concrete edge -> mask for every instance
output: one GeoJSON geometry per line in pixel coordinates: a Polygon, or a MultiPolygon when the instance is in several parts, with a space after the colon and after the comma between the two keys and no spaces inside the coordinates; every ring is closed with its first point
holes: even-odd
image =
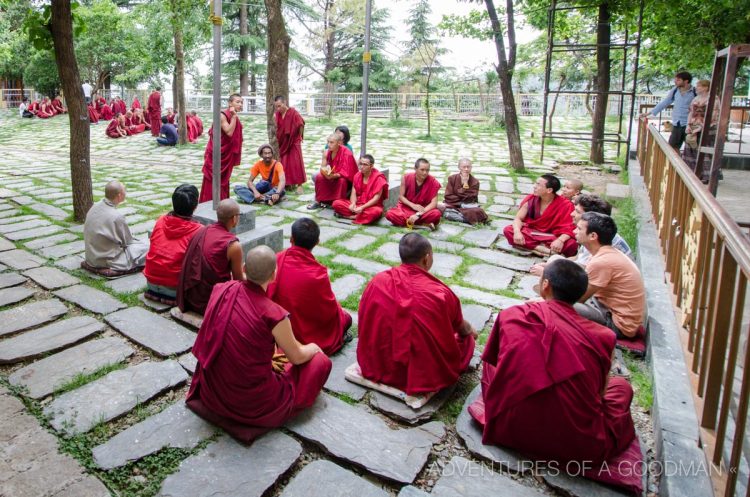
{"type": "Polygon", "coordinates": [[[695,496],[714,496],[713,486],[710,474],[710,466],[700,445],[698,424],[684,355],[679,335],[680,327],[677,322],[668,286],[665,281],[665,269],[655,225],[651,214],[650,203],[637,160],[630,160],[629,167],[632,195],[635,200],[639,223],[638,244],[638,262],[644,281],[647,295],[648,361],[653,376],[654,400],[652,411],[657,457],[662,475],[659,486],[660,497],[695,496]]]}

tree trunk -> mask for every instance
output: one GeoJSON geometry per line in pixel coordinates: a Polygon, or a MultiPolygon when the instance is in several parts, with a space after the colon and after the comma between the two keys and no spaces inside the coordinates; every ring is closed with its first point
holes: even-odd
{"type": "Polygon", "coordinates": [[[591,147],[590,152],[590,162],[601,165],[604,161],[604,138],[608,101],[608,94],[610,87],[610,43],[611,33],[609,4],[605,2],[599,5],[597,32],[597,73],[595,81],[595,90],[597,97],[593,118],[591,147]]]}
{"type": "Polygon", "coordinates": [[[286,29],[282,9],[282,0],[264,0],[267,13],[267,29],[268,47],[266,93],[266,104],[267,126],[269,142],[278,154],[278,143],[276,137],[276,126],[274,116],[273,98],[278,94],[288,99],[289,86],[288,81],[288,69],[290,38],[286,29]]]}
{"type": "MultiPolygon", "coordinates": [[[[587,113],[592,120],[593,118],[593,109],[592,109],[590,100],[591,100],[591,93],[586,93],[585,101],[584,102],[587,113]]],[[[588,92],[591,88],[592,81],[588,79],[586,87],[586,91],[588,92]]]]}
{"type": "Polygon", "coordinates": [[[498,60],[496,67],[502,96],[507,139],[509,148],[510,165],[515,171],[525,171],[518,123],[518,119],[512,87],[512,72],[514,67],[516,46],[513,24],[513,5],[512,0],[506,0],[506,12],[508,23],[509,57],[506,56],[502,29],[493,0],[484,0],[491,22],[498,60]]]}
{"type": "MultiPolygon", "coordinates": [[[[176,111],[176,107],[178,103],[177,86],[177,71],[176,66],[173,71],[172,80],[172,107],[173,111],[176,111]]],[[[163,108],[163,112],[166,113],[164,110],[163,108]]]]}
{"type": "Polygon", "coordinates": [[[74,51],[72,27],[71,4],[66,0],[51,0],[51,17],[49,28],[52,34],[56,63],[67,105],[70,125],[70,161],[74,216],[76,222],[83,222],[93,203],[92,185],[90,163],[90,125],[77,63],[74,51]]]}
{"type": "MultiPolygon", "coordinates": [[[[240,93],[243,97],[248,95],[248,45],[244,39],[240,45],[239,55],[240,67],[240,93]]],[[[239,29],[241,37],[246,37],[248,34],[248,15],[247,4],[241,2],[240,7],[240,22],[239,29]]]]}
{"type": "Polygon", "coordinates": [[[177,0],[172,0],[172,18],[176,64],[175,71],[175,80],[174,91],[176,98],[174,102],[176,111],[178,114],[178,145],[184,145],[188,143],[188,137],[186,119],[186,109],[185,90],[184,86],[185,80],[185,71],[183,43],[183,31],[182,18],[177,4],[177,0]]]}

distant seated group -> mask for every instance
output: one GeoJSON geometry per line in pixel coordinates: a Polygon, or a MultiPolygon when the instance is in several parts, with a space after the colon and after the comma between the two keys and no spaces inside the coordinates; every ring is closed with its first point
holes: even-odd
{"type": "MultiPolygon", "coordinates": [[[[178,128],[179,116],[174,112],[172,108],[167,108],[167,114],[161,117],[161,124],[158,131],[156,141],[159,146],[176,146],[179,136],[178,128]]],[[[189,142],[194,143],[203,133],[203,123],[196,111],[189,111],[186,115],[187,138],[189,142]]]]}
{"type": "Polygon", "coordinates": [[[62,114],[67,113],[67,109],[63,107],[60,97],[57,95],[51,99],[48,97],[40,98],[30,103],[29,102],[27,97],[23,97],[21,104],[19,106],[19,115],[23,118],[31,118],[36,117],[44,119],[50,118],[62,114]]]}

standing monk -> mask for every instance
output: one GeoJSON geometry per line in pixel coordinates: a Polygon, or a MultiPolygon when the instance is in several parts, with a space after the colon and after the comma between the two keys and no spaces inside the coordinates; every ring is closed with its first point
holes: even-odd
{"type": "Polygon", "coordinates": [[[341,134],[331,134],[327,140],[329,149],[326,153],[326,164],[321,168],[320,172],[313,177],[315,185],[315,201],[307,206],[308,209],[318,209],[337,200],[346,198],[357,170],[357,164],[351,151],[342,145],[341,134]]]}
{"type": "Polygon", "coordinates": [[[560,189],[561,184],[558,178],[551,174],[544,174],[535,182],[533,193],[524,198],[514,220],[512,225],[506,226],[503,232],[506,238],[511,245],[535,251],[542,255],[559,254],[570,257],[576,254],[578,246],[575,240],[574,227],[571,215],[574,209],[573,204],[567,199],[555,193],[560,189]]]}
{"type": "Polygon", "coordinates": [[[383,211],[383,202],[388,196],[388,183],[384,175],[374,168],[375,161],[372,155],[366,154],[359,159],[360,170],[354,177],[352,192],[349,200],[341,199],[334,201],[333,205],[336,215],[352,220],[356,224],[372,224],[379,220],[383,211]]]}
{"type": "Polygon", "coordinates": [[[151,124],[151,132],[152,136],[159,136],[161,124],[161,107],[162,103],[161,88],[157,87],[149,96],[147,106],[148,117],[151,124]]]}
{"type": "MultiPolygon", "coordinates": [[[[237,114],[242,107],[242,97],[238,94],[233,94],[229,97],[228,108],[222,111],[220,115],[221,137],[221,171],[220,175],[221,181],[220,200],[229,198],[229,184],[234,166],[240,165],[243,139],[242,125],[237,114]]],[[[205,202],[213,199],[212,185],[213,179],[213,125],[209,130],[209,139],[204,153],[203,180],[199,202],[205,202]]]]}
{"type": "Polygon", "coordinates": [[[276,128],[276,136],[278,141],[280,161],[284,166],[287,178],[287,187],[296,187],[296,193],[303,193],[302,184],[306,183],[306,176],[301,146],[303,138],[305,122],[297,110],[288,106],[286,99],[282,96],[276,96],[274,100],[276,128]]]}
{"type": "Polygon", "coordinates": [[[400,186],[399,201],[397,205],[386,213],[386,217],[393,225],[411,227],[415,225],[424,225],[433,230],[440,221],[442,213],[437,208],[438,193],[441,185],[435,178],[429,175],[430,162],[423,158],[419,158],[415,163],[415,172],[404,175],[400,186]]]}

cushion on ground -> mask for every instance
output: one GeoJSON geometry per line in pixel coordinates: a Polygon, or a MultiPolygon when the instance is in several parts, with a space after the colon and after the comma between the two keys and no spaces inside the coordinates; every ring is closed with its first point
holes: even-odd
{"type": "Polygon", "coordinates": [[[92,273],[109,278],[117,278],[126,275],[134,273],[139,271],[143,268],[138,267],[125,271],[120,271],[108,268],[97,268],[92,266],[85,261],[82,261],[80,265],[82,269],[86,270],[92,273]]]}
{"type": "Polygon", "coordinates": [[[647,347],[647,330],[641,325],[633,338],[628,338],[626,337],[617,339],[617,347],[628,351],[635,356],[639,357],[643,357],[646,355],[647,347]]]}
{"type": "Polygon", "coordinates": [[[410,407],[414,409],[418,409],[424,406],[437,392],[432,392],[417,396],[411,396],[400,390],[394,387],[380,383],[374,382],[363,377],[359,366],[356,362],[345,369],[345,378],[349,381],[367,388],[375,390],[403,401],[410,407]]]}

